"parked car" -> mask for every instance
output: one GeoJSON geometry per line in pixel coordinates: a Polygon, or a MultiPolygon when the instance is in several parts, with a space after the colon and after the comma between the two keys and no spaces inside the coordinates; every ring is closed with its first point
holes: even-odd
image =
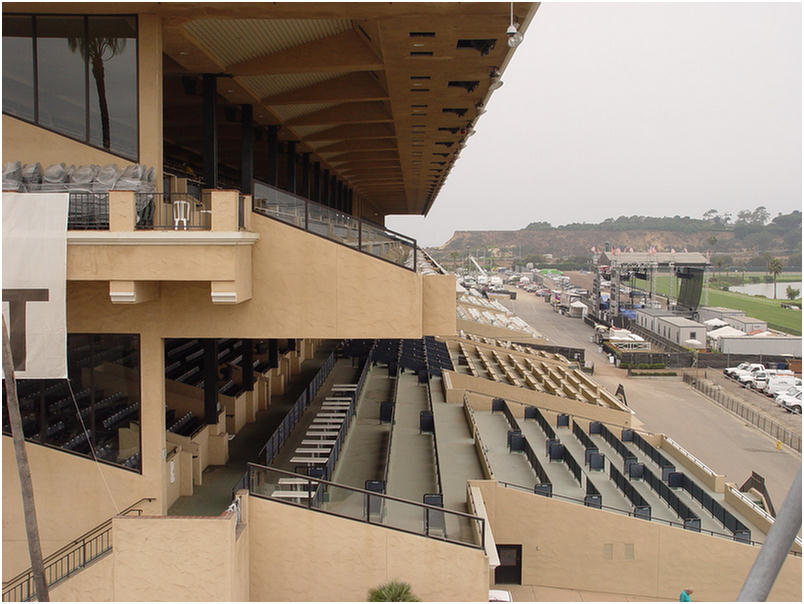
{"type": "Polygon", "coordinates": [[[728,376],[733,376],[737,373],[748,369],[750,364],[746,362],[744,362],[735,367],[726,368],[723,372],[728,376]]]}
{"type": "Polygon", "coordinates": [[[759,373],[766,371],[764,365],[758,364],[751,364],[748,370],[741,371],[734,376],[740,384],[747,387],[751,384],[759,373]]]}
{"type": "Polygon", "coordinates": [[[802,392],[800,391],[795,395],[790,396],[788,395],[783,395],[779,398],[783,408],[787,411],[798,414],[802,414],[802,392]]]}
{"type": "Polygon", "coordinates": [[[792,386],[786,390],[778,393],[774,396],[774,400],[782,407],[781,397],[786,396],[794,396],[803,390],[800,385],[798,386],[792,386]]]}

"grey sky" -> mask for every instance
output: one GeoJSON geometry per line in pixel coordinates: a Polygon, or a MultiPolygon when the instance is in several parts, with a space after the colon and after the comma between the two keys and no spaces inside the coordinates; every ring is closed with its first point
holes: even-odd
{"type": "Polygon", "coordinates": [[[554,225],[628,215],[687,215],[699,218],[710,207],[734,212],[764,204],[773,215],[801,208],[802,180],[802,96],[801,4],[795,3],[769,4],[542,4],[502,78],[505,84],[493,94],[486,110],[446,181],[427,218],[402,216],[387,218],[388,227],[418,238],[422,245],[442,245],[455,230],[516,229],[544,219],[554,225]]]}

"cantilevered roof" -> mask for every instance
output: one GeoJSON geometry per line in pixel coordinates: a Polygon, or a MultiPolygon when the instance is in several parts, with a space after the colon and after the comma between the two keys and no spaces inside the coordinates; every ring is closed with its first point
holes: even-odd
{"type": "MultiPolygon", "coordinates": [[[[506,2],[472,3],[360,3],[223,3],[100,3],[70,3],[70,13],[153,13],[163,18],[163,53],[186,74],[226,74],[217,91],[230,105],[253,104],[255,121],[261,125],[280,125],[279,140],[297,141],[296,149],[340,178],[381,213],[427,213],[491,95],[490,86],[499,79],[514,51],[506,44],[511,5],[506,2]]],[[[513,12],[521,33],[526,31],[539,3],[514,3],[513,12]]],[[[14,3],[14,10],[63,13],[67,5],[47,3],[14,3]]],[[[181,129],[182,109],[178,107],[164,118],[167,142],[172,132],[187,133],[189,124],[181,129]]]]}

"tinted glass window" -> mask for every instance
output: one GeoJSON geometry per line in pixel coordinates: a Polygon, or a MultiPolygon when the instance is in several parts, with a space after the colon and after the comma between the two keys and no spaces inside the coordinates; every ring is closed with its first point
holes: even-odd
{"type": "Polygon", "coordinates": [[[6,15],[3,19],[3,112],[34,122],[44,127],[133,160],[138,159],[137,19],[132,16],[38,16],[6,15]]]}
{"type": "MultiPolygon", "coordinates": [[[[63,449],[75,454],[91,456],[93,449],[98,459],[137,470],[141,468],[140,451],[139,340],[137,335],[103,334],[69,334],[67,344],[69,385],[67,380],[17,380],[17,387],[24,434],[26,439],[40,444],[63,449]]],[[[3,434],[11,434],[5,399],[5,380],[3,386],[3,434]]]]}
{"type": "Polygon", "coordinates": [[[27,120],[34,120],[34,90],[32,18],[28,16],[3,16],[3,44],[2,48],[3,58],[3,76],[2,80],[3,92],[3,111],[27,120]]]}
{"type": "Polygon", "coordinates": [[[41,125],[75,138],[86,140],[86,73],[84,57],[85,48],[84,21],[83,17],[36,17],[37,34],[39,113],[39,121],[41,125]]]}
{"type": "Polygon", "coordinates": [[[138,140],[137,123],[137,62],[136,19],[132,17],[123,18],[113,17],[88,17],[88,44],[90,107],[90,143],[128,157],[136,157],[138,140]]]}

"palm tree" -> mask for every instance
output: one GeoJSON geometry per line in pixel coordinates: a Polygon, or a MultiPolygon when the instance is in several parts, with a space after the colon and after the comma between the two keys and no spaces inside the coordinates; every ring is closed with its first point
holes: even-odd
{"type": "Polygon", "coordinates": [[[367,601],[372,602],[416,602],[420,601],[411,591],[411,587],[408,583],[397,581],[391,581],[369,591],[367,601]]]}
{"type": "Polygon", "coordinates": [[[773,298],[776,299],[776,281],[778,274],[782,272],[783,265],[780,259],[772,257],[768,259],[767,267],[767,271],[772,274],[773,278],[773,289],[774,293],[773,298]]]}
{"type": "Polygon", "coordinates": [[[5,377],[7,406],[10,425],[21,488],[22,501],[29,553],[34,583],[34,594],[38,602],[49,601],[49,594],[45,575],[37,522],[33,488],[25,444],[21,416],[17,394],[14,364],[5,318],[2,318],[2,364],[5,377]]]}
{"type": "Polygon", "coordinates": [[[102,135],[102,147],[107,150],[111,148],[109,111],[105,87],[105,74],[104,61],[108,61],[115,56],[121,53],[125,47],[126,38],[90,36],[88,42],[84,36],[73,36],[68,38],[69,47],[72,52],[80,51],[83,57],[87,57],[91,63],[93,76],[96,83],[101,121],[102,135]]]}
{"type": "Polygon", "coordinates": [[[453,271],[455,271],[457,267],[457,259],[459,255],[457,251],[452,251],[451,253],[450,251],[450,256],[452,259],[453,267],[453,271]]]}

